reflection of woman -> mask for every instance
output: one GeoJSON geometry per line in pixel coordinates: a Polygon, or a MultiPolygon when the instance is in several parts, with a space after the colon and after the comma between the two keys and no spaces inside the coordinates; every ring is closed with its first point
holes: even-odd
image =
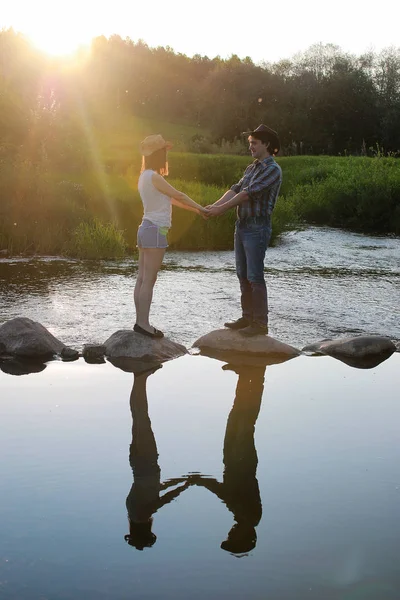
{"type": "Polygon", "coordinates": [[[147,378],[155,369],[142,374],[135,374],[130,400],[130,404],[132,416],[132,441],[130,448],[129,460],[133,473],[134,481],[126,500],[130,532],[125,536],[125,540],[131,545],[142,551],[144,547],[150,547],[156,542],[156,537],[152,532],[152,516],[157,510],[177,497],[189,486],[183,477],[167,481],[163,484],[160,483],[160,469],[158,463],[158,452],[148,413],[148,409],[146,389],[147,378]],[[160,492],[174,485],[184,482],[184,484],[160,497],[160,492]]]}
{"type": "Polygon", "coordinates": [[[139,192],[143,203],[144,211],[143,219],[138,231],[139,265],[137,281],[135,286],[134,297],[136,312],[136,323],[133,330],[149,337],[163,337],[163,333],[150,325],[149,320],[149,314],[155,282],[168,244],[167,239],[167,234],[171,224],[172,204],[176,205],[187,210],[191,210],[203,215],[207,212],[204,208],[195,202],[185,194],[177,190],[167,183],[163,176],[168,176],[167,150],[171,148],[171,144],[165,141],[161,135],[152,135],[145,138],[141,143],[142,169],[138,185],[139,192]]]}
{"type": "Polygon", "coordinates": [[[262,506],[256,472],[258,461],[254,440],[255,425],[259,412],[262,398],[265,367],[234,367],[239,376],[234,403],[228,418],[224,442],[224,468],[223,482],[221,483],[212,478],[207,478],[196,476],[190,476],[189,482],[205,487],[219,497],[233,514],[235,522],[221,548],[234,553],[247,553],[255,547],[257,538],[255,528],[258,524],[262,515],[262,506]]]}

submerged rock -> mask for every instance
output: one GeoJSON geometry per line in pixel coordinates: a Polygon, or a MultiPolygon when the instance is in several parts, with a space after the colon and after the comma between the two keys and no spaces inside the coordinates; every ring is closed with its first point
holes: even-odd
{"type": "Polygon", "coordinates": [[[202,354],[230,362],[253,365],[258,364],[272,364],[285,361],[296,356],[300,355],[300,351],[293,347],[267,335],[262,335],[251,337],[246,337],[240,334],[240,332],[227,329],[217,329],[201,337],[193,343],[193,347],[199,348],[202,354]]]}
{"type": "Polygon", "coordinates": [[[351,366],[359,368],[373,368],[391,356],[396,350],[395,344],[388,338],[381,336],[372,335],[370,336],[359,336],[334,340],[325,340],[305,346],[302,351],[307,353],[327,355],[334,357],[351,366]]]}
{"type": "Polygon", "coordinates": [[[119,330],[111,335],[104,343],[105,349],[105,356],[109,359],[134,359],[153,364],[158,364],[187,354],[187,350],[184,346],[180,345],[165,337],[156,339],[145,336],[132,330],[119,330]]]}
{"type": "Polygon", "coordinates": [[[0,345],[4,354],[20,358],[39,358],[43,360],[49,359],[57,355],[61,356],[64,360],[73,360],[79,357],[78,351],[69,348],[49,332],[43,325],[28,318],[20,317],[9,320],[0,326],[0,345]]]}

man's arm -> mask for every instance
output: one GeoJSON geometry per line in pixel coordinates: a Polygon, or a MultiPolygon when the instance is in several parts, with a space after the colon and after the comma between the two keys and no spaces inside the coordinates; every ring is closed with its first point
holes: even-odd
{"type": "Polygon", "coordinates": [[[247,200],[255,197],[265,189],[274,184],[281,176],[281,170],[274,164],[262,170],[254,177],[253,177],[249,184],[245,186],[243,190],[236,194],[234,190],[240,184],[237,184],[228,192],[216,203],[207,209],[207,214],[210,216],[218,216],[224,214],[227,210],[244,202],[247,200]]]}
{"type": "Polygon", "coordinates": [[[208,215],[213,216],[219,216],[223,214],[232,207],[237,206],[242,203],[249,199],[249,195],[247,191],[242,191],[237,194],[230,189],[219,201],[210,207],[206,207],[208,215]]]}
{"type": "Polygon", "coordinates": [[[227,201],[228,201],[233,198],[236,194],[236,192],[231,189],[227,191],[226,191],[222,197],[213,204],[210,206],[219,206],[227,201]]]}
{"type": "Polygon", "coordinates": [[[247,198],[239,195],[246,176],[253,165],[249,165],[246,169],[243,176],[236,184],[232,185],[230,189],[224,193],[224,195],[218,200],[207,208],[207,212],[209,212],[211,207],[220,207],[224,204],[224,209],[222,213],[218,211],[214,213],[209,213],[212,217],[221,214],[233,206],[235,206],[246,200],[247,198]],[[226,204],[232,201],[235,197],[235,202],[229,205],[226,204]]]}

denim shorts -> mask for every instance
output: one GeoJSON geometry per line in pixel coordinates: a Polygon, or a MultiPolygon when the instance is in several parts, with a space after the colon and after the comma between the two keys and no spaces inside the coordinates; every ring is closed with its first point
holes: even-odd
{"type": "Polygon", "coordinates": [[[163,249],[168,247],[167,235],[168,231],[168,227],[160,227],[156,225],[147,219],[144,219],[139,227],[137,235],[137,248],[154,248],[163,249]]]}

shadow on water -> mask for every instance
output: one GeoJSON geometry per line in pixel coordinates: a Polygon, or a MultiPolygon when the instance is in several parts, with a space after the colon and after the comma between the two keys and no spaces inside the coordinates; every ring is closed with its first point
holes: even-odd
{"type": "Polygon", "coordinates": [[[130,405],[132,417],[132,441],[130,446],[129,459],[133,474],[133,483],[126,500],[128,514],[129,532],[125,537],[126,541],[137,549],[142,550],[155,544],[157,537],[152,531],[153,515],[191,486],[203,487],[220,499],[232,514],[235,521],[225,540],[221,543],[221,548],[236,555],[243,555],[255,548],[257,537],[255,528],[261,520],[262,508],[259,487],[256,475],[258,460],[254,439],[255,427],[261,404],[264,386],[265,366],[238,366],[227,363],[223,366],[223,370],[231,370],[239,374],[233,406],[228,417],[225,434],[223,452],[224,473],[222,483],[212,477],[195,473],[161,482],[157,447],[148,412],[148,404],[146,387],[148,377],[158,369],[161,365],[148,371],[134,374],[134,380],[130,398],[130,405]]]}

